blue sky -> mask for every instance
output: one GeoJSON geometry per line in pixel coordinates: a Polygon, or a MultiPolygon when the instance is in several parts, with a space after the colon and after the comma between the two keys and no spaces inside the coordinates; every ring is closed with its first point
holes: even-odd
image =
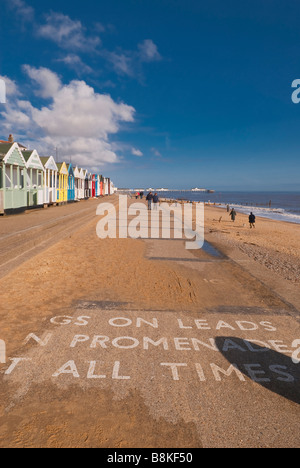
{"type": "Polygon", "coordinates": [[[20,141],[37,148],[41,155],[58,152],[58,157],[111,176],[117,186],[143,186],[179,188],[204,187],[219,190],[300,190],[300,141],[299,136],[300,106],[291,101],[293,79],[300,78],[299,54],[300,48],[300,1],[257,0],[247,1],[145,0],[73,1],[1,0],[0,31],[0,76],[7,82],[7,105],[0,104],[0,140],[12,132],[20,141]]]}

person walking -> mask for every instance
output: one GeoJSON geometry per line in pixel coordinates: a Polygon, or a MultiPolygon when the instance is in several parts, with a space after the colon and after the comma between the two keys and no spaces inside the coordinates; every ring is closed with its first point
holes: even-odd
{"type": "Polygon", "coordinates": [[[249,222],[251,230],[253,228],[255,228],[255,223],[256,219],[255,215],[251,212],[249,216],[249,222]]]}
{"type": "Polygon", "coordinates": [[[146,199],[148,202],[148,210],[150,211],[152,210],[152,206],[153,196],[152,192],[148,192],[150,193],[147,195],[146,199]]]}
{"type": "Polygon", "coordinates": [[[155,193],[153,197],[153,206],[154,210],[158,211],[157,210],[157,207],[159,202],[159,198],[157,193],[155,193]]]}
{"type": "Polygon", "coordinates": [[[233,209],[235,208],[233,208],[230,213],[231,219],[234,223],[236,216],[236,211],[233,209]]]}

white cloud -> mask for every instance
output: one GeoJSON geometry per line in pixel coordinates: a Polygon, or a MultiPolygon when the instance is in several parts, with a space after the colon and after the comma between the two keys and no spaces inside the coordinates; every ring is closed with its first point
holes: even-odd
{"type": "Polygon", "coordinates": [[[143,153],[139,150],[134,148],[133,147],[131,151],[132,153],[132,154],[138,157],[142,157],[143,155],[143,153]]]}
{"type": "Polygon", "coordinates": [[[156,148],[152,147],[151,150],[154,155],[158,158],[161,158],[162,156],[162,155],[156,148]]]}
{"type": "Polygon", "coordinates": [[[46,17],[46,23],[38,27],[37,33],[39,36],[54,42],[60,47],[64,49],[91,52],[102,43],[98,36],[88,36],[86,33],[86,29],[79,20],[73,20],[68,16],[61,13],[51,12],[46,17]]]}
{"type": "Polygon", "coordinates": [[[155,43],[150,39],[147,39],[138,45],[139,53],[141,61],[147,62],[160,61],[162,58],[155,43]]]}
{"type": "Polygon", "coordinates": [[[56,95],[59,90],[62,86],[61,82],[57,74],[46,68],[42,67],[38,69],[34,67],[28,65],[24,65],[23,69],[27,75],[31,78],[31,80],[35,82],[39,85],[39,89],[35,90],[35,94],[41,97],[46,98],[51,98],[56,95]]]}
{"type": "Polygon", "coordinates": [[[34,17],[34,9],[30,6],[26,4],[27,3],[22,0],[7,0],[7,5],[8,3],[9,8],[14,9],[17,15],[18,15],[25,21],[32,21],[34,17]]]}
{"type": "Polygon", "coordinates": [[[134,68],[133,57],[128,54],[130,53],[118,52],[113,52],[103,51],[102,54],[112,65],[114,70],[117,74],[130,76],[133,77],[135,73],[134,68]]]}
{"type": "Polygon", "coordinates": [[[60,156],[60,160],[64,159],[67,163],[70,159],[74,164],[84,168],[99,170],[103,164],[113,164],[119,162],[119,157],[112,149],[112,145],[107,141],[102,140],[98,138],[94,138],[74,137],[74,139],[60,137],[55,139],[49,136],[48,136],[43,139],[43,147],[42,151],[48,148],[50,152],[53,151],[54,146],[58,148],[58,152],[60,156]]]}
{"type": "Polygon", "coordinates": [[[8,96],[12,96],[16,98],[22,95],[15,81],[6,76],[1,76],[0,74],[0,79],[1,79],[5,82],[6,90],[6,95],[8,96]]]}
{"type": "Polygon", "coordinates": [[[1,127],[2,127],[7,131],[11,132],[13,128],[14,129],[19,128],[24,129],[28,129],[30,128],[31,120],[30,116],[29,116],[24,112],[16,106],[7,106],[7,110],[1,113],[4,118],[4,120],[5,121],[1,122],[1,127]]]}
{"type": "Polygon", "coordinates": [[[154,42],[152,40],[148,39],[139,44],[137,50],[127,50],[125,51],[120,48],[117,51],[111,52],[104,49],[101,50],[101,54],[112,66],[115,72],[120,75],[125,75],[136,78],[141,78],[142,74],[142,64],[146,62],[153,62],[162,60],[162,56],[159,54],[158,49],[154,42]]]}
{"type": "Polygon", "coordinates": [[[97,93],[83,81],[74,80],[67,84],[63,84],[57,75],[50,70],[43,68],[36,69],[26,66],[25,70],[32,81],[33,86],[39,85],[36,92],[51,100],[49,105],[39,108],[34,106],[27,100],[11,100],[2,113],[0,123],[5,130],[16,135],[26,135],[26,141],[30,139],[32,145],[42,154],[53,153],[53,148],[58,147],[61,158],[71,159],[75,163],[89,168],[98,166],[104,163],[118,163],[118,156],[114,150],[113,144],[110,140],[110,135],[119,133],[123,122],[134,122],[135,109],[127,104],[114,102],[111,96],[97,93]]]}
{"type": "Polygon", "coordinates": [[[83,61],[78,55],[74,54],[69,54],[63,58],[57,59],[57,62],[62,62],[64,63],[72,69],[76,71],[78,75],[81,75],[86,73],[90,73],[94,70],[92,68],[83,62],[83,61]]]}
{"type": "Polygon", "coordinates": [[[64,63],[71,68],[80,76],[85,73],[92,73],[93,69],[77,54],[96,55],[103,58],[118,75],[137,79],[143,82],[142,64],[148,62],[153,62],[163,60],[157,46],[152,39],[147,39],[137,45],[137,49],[133,50],[124,50],[121,46],[111,51],[103,46],[99,35],[115,28],[111,25],[104,25],[98,22],[94,23],[89,27],[89,32],[80,20],[73,19],[69,16],[59,12],[51,11],[44,16],[44,21],[39,23],[35,19],[35,10],[23,0],[6,0],[9,7],[15,11],[17,15],[21,16],[24,22],[27,21],[31,23],[33,34],[37,37],[45,39],[54,42],[61,49],[67,51],[67,56],[55,60],[64,63]]]}
{"type": "Polygon", "coordinates": [[[73,80],[70,84],[63,86],[53,97],[53,101],[50,107],[44,107],[41,109],[35,109],[33,115],[35,122],[42,128],[46,130],[49,135],[73,137],[79,135],[89,138],[98,136],[106,140],[109,134],[117,133],[119,130],[119,122],[123,121],[128,122],[133,122],[134,108],[122,103],[118,104],[108,95],[100,94],[95,93],[94,89],[82,81],[73,80]]]}

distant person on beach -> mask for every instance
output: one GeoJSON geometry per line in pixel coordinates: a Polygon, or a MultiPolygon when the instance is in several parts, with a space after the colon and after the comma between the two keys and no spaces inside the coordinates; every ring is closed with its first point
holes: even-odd
{"type": "Polygon", "coordinates": [[[143,190],[141,193],[140,191],[140,199],[143,199],[144,194],[143,190]]]}
{"type": "Polygon", "coordinates": [[[139,191],[138,193],[137,191],[135,197],[136,195],[136,198],[137,200],[140,195],[139,191]]]}
{"type": "Polygon", "coordinates": [[[159,198],[157,193],[155,193],[153,197],[153,204],[154,210],[157,210],[157,206],[159,202],[159,198]]]}
{"type": "Polygon", "coordinates": [[[236,212],[233,208],[230,213],[231,219],[234,223],[236,216],[236,212]]]}
{"type": "Polygon", "coordinates": [[[152,206],[153,196],[152,192],[148,192],[150,193],[147,195],[146,199],[148,202],[148,210],[152,210],[152,206]]]}
{"type": "Polygon", "coordinates": [[[255,228],[255,223],[256,219],[255,215],[251,212],[249,216],[249,220],[250,228],[255,228]]]}

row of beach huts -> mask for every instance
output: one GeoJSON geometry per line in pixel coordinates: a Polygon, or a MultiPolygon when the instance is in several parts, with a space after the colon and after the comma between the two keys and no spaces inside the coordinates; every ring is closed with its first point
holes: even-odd
{"type": "Polygon", "coordinates": [[[86,199],[100,197],[113,194],[115,190],[113,184],[110,179],[98,174],[92,174],[87,170],[66,162],[56,163],[53,156],[45,157],[40,157],[36,150],[28,150],[22,145],[13,141],[12,134],[7,141],[0,140],[0,214],[24,210],[30,208],[61,204],[86,199]]]}

